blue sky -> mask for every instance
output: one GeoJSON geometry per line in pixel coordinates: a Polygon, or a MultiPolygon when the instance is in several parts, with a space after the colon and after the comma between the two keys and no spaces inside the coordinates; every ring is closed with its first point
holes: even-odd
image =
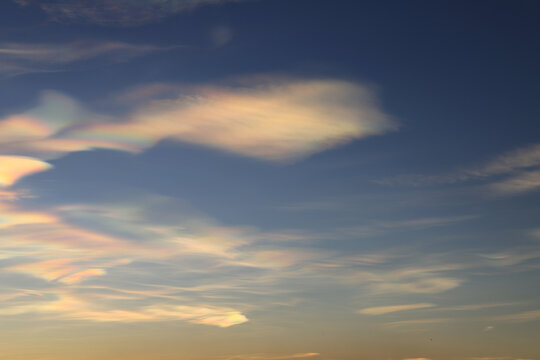
{"type": "Polygon", "coordinates": [[[539,106],[540,52],[538,46],[540,7],[535,1],[374,1],[264,0],[252,1],[124,0],[8,0],[0,5],[0,359],[44,360],[48,359],[323,360],[539,360],[536,336],[540,330],[540,226],[538,222],[540,178],[539,106]]]}

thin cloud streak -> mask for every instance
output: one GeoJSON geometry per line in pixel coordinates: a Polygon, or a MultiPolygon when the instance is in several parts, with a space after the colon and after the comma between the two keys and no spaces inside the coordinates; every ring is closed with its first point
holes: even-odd
{"type": "Polygon", "coordinates": [[[67,43],[0,43],[0,74],[11,76],[39,72],[55,72],[68,70],[68,65],[80,63],[93,59],[98,59],[110,63],[123,62],[133,58],[138,57],[159,51],[163,51],[173,49],[178,47],[160,47],[151,45],[137,44],[131,44],[122,42],[106,41],[91,41],[87,40],[67,43]]]}
{"type": "Polygon", "coordinates": [[[487,189],[497,194],[506,195],[516,194],[534,190],[540,187],[540,155],[540,144],[534,144],[507,152],[482,165],[457,170],[453,173],[438,175],[406,174],[375,181],[375,182],[386,185],[405,185],[420,186],[450,184],[458,183],[476,180],[489,181],[494,177],[509,176],[505,179],[495,181],[487,185],[487,189]]]}
{"type": "Polygon", "coordinates": [[[390,306],[384,306],[365,308],[357,311],[357,313],[367,315],[381,315],[391,313],[404,311],[411,310],[415,310],[429,308],[434,307],[437,305],[426,303],[421,303],[419,304],[396,305],[390,306]]]}
{"type": "Polygon", "coordinates": [[[495,320],[511,322],[533,322],[540,321],[540,310],[532,310],[534,311],[529,311],[518,313],[500,316],[496,317],[495,320]]]}
{"type": "Polygon", "coordinates": [[[299,359],[303,359],[310,358],[319,359],[321,355],[318,353],[311,352],[309,353],[301,353],[286,355],[280,355],[260,354],[240,355],[224,358],[224,360],[284,360],[299,359]]]}
{"type": "Polygon", "coordinates": [[[527,192],[535,190],[540,188],[540,170],[536,170],[534,171],[524,172],[517,175],[501,181],[491,184],[490,187],[491,190],[498,194],[507,195],[518,194],[527,192]]]}
{"type": "Polygon", "coordinates": [[[25,6],[39,6],[54,21],[70,23],[90,23],[103,26],[124,27],[138,26],[163,20],[168,17],[203,5],[218,4],[230,2],[238,2],[243,0],[146,0],[130,1],[108,0],[71,0],[59,2],[52,0],[12,0],[20,5],[25,6]]]}

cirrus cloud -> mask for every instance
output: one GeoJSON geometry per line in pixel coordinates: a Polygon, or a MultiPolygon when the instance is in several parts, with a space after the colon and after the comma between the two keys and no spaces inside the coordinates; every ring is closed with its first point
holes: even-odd
{"type": "Polygon", "coordinates": [[[170,16],[204,5],[217,4],[229,2],[238,2],[243,0],[140,0],[136,1],[130,0],[67,0],[62,1],[54,0],[13,0],[17,3],[23,6],[36,6],[48,14],[49,18],[55,21],[67,23],[91,23],[104,26],[127,27],[136,26],[160,21],[170,16]]]}

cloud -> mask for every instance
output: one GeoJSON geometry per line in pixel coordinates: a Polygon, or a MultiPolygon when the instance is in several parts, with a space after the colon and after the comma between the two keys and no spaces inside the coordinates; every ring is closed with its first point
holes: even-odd
{"type": "Polygon", "coordinates": [[[367,225],[361,225],[352,227],[342,228],[339,230],[357,237],[370,237],[383,235],[394,232],[412,231],[445,226],[460,222],[467,221],[475,218],[478,216],[470,215],[468,216],[440,217],[417,218],[408,220],[386,221],[377,221],[367,225]]]}
{"type": "Polygon", "coordinates": [[[21,156],[0,156],[0,187],[8,187],[12,185],[22,178],[28,175],[48,170],[52,167],[51,165],[38,159],[21,156]]]}
{"type": "Polygon", "coordinates": [[[418,325],[436,324],[441,323],[447,323],[452,321],[454,319],[448,318],[429,318],[427,319],[423,319],[407,320],[391,322],[387,323],[386,325],[390,327],[415,326],[418,325]]]}
{"type": "Polygon", "coordinates": [[[379,315],[397,312],[409,310],[423,309],[428,308],[434,307],[437,305],[426,303],[420,303],[418,304],[397,305],[391,306],[385,306],[365,308],[357,311],[357,313],[361,314],[370,315],[379,315]]]}
{"type": "Polygon", "coordinates": [[[101,205],[68,205],[29,211],[20,206],[17,201],[1,202],[0,234],[1,272],[18,278],[17,289],[0,296],[1,315],[10,316],[33,314],[45,319],[58,319],[124,322],[181,320],[198,324],[227,327],[247,322],[248,318],[240,308],[245,308],[243,295],[262,296],[270,303],[281,297],[288,298],[280,284],[296,272],[301,273],[304,265],[324,255],[312,249],[292,249],[290,242],[283,246],[273,246],[272,233],[266,234],[251,228],[221,226],[211,219],[192,213],[180,213],[168,222],[158,215],[171,210],[163,200],[148,198],[124,204],[120,203],[101,205]],[[38,293],[40,297],[21,296],[21,289],[38,293]]]}
{"type": "MultiPolygon", "coordinates": [[[[430,266],[424,266],[420,265],[412,267],[408,266],[399,267],[389,270],[370,269],[358,271],[354,274],[353,279],[366,283],[376,293],[407,293],[432,294],[444,292],[458,287],[464,281],[461,279],[447,276],[443,274],[452,271],[461,270],[466,265],[456,264],[448,264],[450,265],[430,266]]],[[[415,261],[413,258],[409,261],[415,261]]]]}
{"type": "MultiPolygon", "coordinates": [[[[56,158],[71,152],[100,148],[137,152],[144,151],[164,139],[174,139],[262,160],[278,162],[290,162],[360,138],[382,134],[396,129],[396,124],[380,110],[370,91],[360,85],[338,80],[304,80],[266,78],[262,79],[251,79],[251,83],[238,86],[198,86],[177,88],[175,98],[155,99],[118,119],[89,112],[69,97],[53,92],[45,92],[39,105],[34,109],[0,119],[0,153],[12,155],[1,159],[6,164],[2,180],[5,185],[11,185],[22,176],[47,169],[49,165],[42,161],[56,158]],[[14,156],[26,156],[32,159],[14,156]]],[[[154,86],[149,93],[141,92],[151,96],[155,90],[154,86]]]]}
{"type": "Polygon", "coordinates": [[[515,248],[511,250],[502,251],[495,253],[482,254],[478,255],[489,265],[494,266],[511,266],[527,262],[528,261],[540,258],[540,249],[537,247],[527,247],[525,248],[515,248]]]}
{"type": "Polygon", "coordinates": [[[511,357],[506,357],[502,356],[504,357],[471,357],[466,359],[471,360],[532,360],[534,359],[530,359],[511,357]]]}
{"type": "Polygon", "coordinates": [[[224,360],[287,360],[298,359],[317,358],[321,358],[319,353],[310,352],[308,353],[301,353],[286,355],[280,355],[260,354],[238,355],[230,357],[225,358],[224,360]]]}
{"type": "Polygon", "coordinates": [[[406,359],[402,359],[405,360],[432,360],[428,358],[404,358],[406,359]]]}
{"type": "Polygon", "coordinates": [[[218,26],[212,29],[211,34],[210,32],[212,43],[213,41],[214,46],[218,47],[223,46],[230,42],[232,39],[234,34],[231,28],[227,26],[218,26]]]}
{"type": "Polygon", "coordinates": [[[442,277],[427,277],[429,278],[414,279],[409,281],[395,282],[387,282],[377,283],[371,286],[375,291],[383,293],[401,292],[410,293],[423,293],[427,294],[432,293],[438,293],[447,291],[456,288],[462,283],[461,279],[442,277]]]}
{"type": "Polygon", "coordinates": [[[496,327],[492,326],[486,326],[483,330],[483,332],[487,332],[491,331],[496,327]]]}
{"type": "Polygon", "coordinates": [[[125,27],[136,26],[159,21],[176,14],[182,12],[204,5],[225,3],[230,2],[237,2],[242,0],[140,0],[136,1],[128,0],[70,0],[66,1],[48,0],[13,0],[17,3],[24,6],[38,6],[49,15],[53,21],[72,23],[91,23],[104,26],[108,26],[125,27]]]}
{"type": "Polygon", "coordinates": [[[154,52],[168,50],[175,47],[159,47],[151,45],[137,44],[131,44],[122,42],[104,41],[78,41],[69,43],[51,43],[47,44],[41,43],[0,43],[0,74],[11,75],[17,75],[36,72],[51,72],[64,71],[69,69],[69,65],[81,63],[93,59],[98,59],[107,63],[123,62],[135,57],[142,56],[154,52]]]}
{"type": "Polygon", "coordinates": [[[66,291],[59,291],[56,295],[56,299],[52,301],[40,301],[36,303],[7,307],[0,310],[0,315],[14,315],[30,313],[37,314],[55,314],[61,318],[72,320],[81,320],[97,322],[128,322],[181,320],[203,325],[210,325],[224,328],[244,323],[249,320],[241,313],[233,309],[224,307],[195,305],[197,306],[158,304],[144,306],[133,310],[119,309],[103,309],[95,305],[93,301],[82,296],[75,295],[66,291]]]}
{"type": "Polygon", "coordinates": [[[540,321],[540,310],[532,310],[534,311],[530,311],[513,314],[499,316],[499,317],[495,318],[496,320],[512,322],[533,322],[540,321]]]}
{"type": "Polygon", "coordinates": [[[454,306],[442,307],[432,310],[441,311],[475,311],[494,308],[501,307],[515,306],[523,303],[517,302],[508,302],[504,303],[488,303],[480,304],[464,305],[454,306]]]}
{"type": "Polygon", "coordinates": [[[388,185],[399,185],[399,184],[419,186],[457,183],[475,180],[490,180],[495,177],[507,176],[507,178],[502,180],[496,180],[486,187],[498,194],[515,194],[535,190],[540,186],[540,144],[533,144],[528,146],[507,152],[482,165],[460,169],[448,174],[436,175],[406,174],[379,180],[375,182],[388,185]]]}
{"type": "Polygon", "coordinates": [[[504,180],[494,183],[490,185],[490,189],[499,194],[509,195],[512,194],[517,194],[535,190],[540,187],[540,170],[535,170],[521,173],[504,180]]]}
{"type": "Polygon", "coordinates": [[[231,87],[204,86],[185,88],[175,99],[155,100],[131,114],[127,121],[121,122],[96,124],[73,135],[81,139],[100,138],[105,134],[122,142],[137,145],[142,149],[151,146],[161,139],[169,138],[215,148],[229,152],[271,161],[285,162],[297,160],[317,152],[364,137],[383,134],[396,128],[395,123],[377,107],[370,92],[361,86],[340,80],[301,80],[263,79],[247,86],[231,87]]]}

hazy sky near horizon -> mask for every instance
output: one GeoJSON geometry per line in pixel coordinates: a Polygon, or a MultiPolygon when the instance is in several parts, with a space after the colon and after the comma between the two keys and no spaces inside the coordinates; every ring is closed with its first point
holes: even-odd
{"type": "Polygon", "coordinates": [[[509,1],[187,0],[7,0],[0,2],[0,360],[361,360],[540,360],[540,104],[540,47],[540,3],[530,0],[509,1]]]}

